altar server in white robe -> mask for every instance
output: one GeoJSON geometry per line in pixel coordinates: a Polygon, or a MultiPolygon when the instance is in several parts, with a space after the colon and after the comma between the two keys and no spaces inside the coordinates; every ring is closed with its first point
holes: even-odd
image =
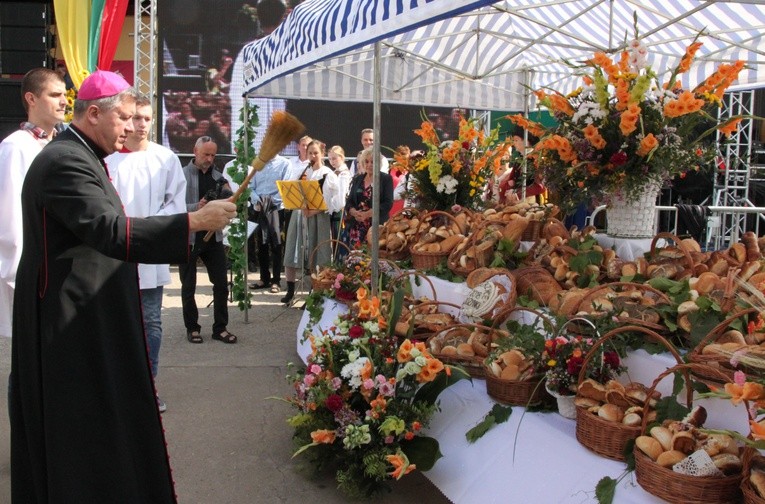
{"type": "MultiPolygon", "coordinates": [[[[111,154],[105,159],[111,179],[123,204],[125,213],[128,217],[144,217],[185,213],[186,181],[179,158],[170,149],[148,140],[154,113],[149,99],[140,96],[136,102],[136,113],[133,117],[134,131],[129,134],[122,151],[111,154]]],[[[152,375],[155,379],[158,371],[159,353],[162,338],[161,313],[163,286],[172,283],[168,264],[139,264],[138,269],[143,318],[148,345],[152,375]]],[[[165,403],[158,396],[157,401],[161,413],[166,409],[165,403]]]]}
{"type": "Polygon", "coordinates": [[[55,127],[64,120],[67,101],[64,79],[52,69],[38,68],[29,71],[24,77],[21,86],[21,98],[27,114],[27,121],[20,124],[20,129],[6,137],[0,144],[0,216],[0,288],[0,336],[11,337],[12,311],[16,273],[22,249],[21,189],[28,169],[32,161],[56,133],[55,127]]]}

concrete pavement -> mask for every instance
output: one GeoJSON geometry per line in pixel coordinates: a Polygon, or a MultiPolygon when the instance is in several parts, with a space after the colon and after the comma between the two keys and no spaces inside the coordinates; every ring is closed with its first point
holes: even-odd
{"type": "MultiPolygon", "coordinates": [[[[211,340],[212,308],[204,308],[212,299],[212,292],[203,267],[198,272],[197,300],[204,344],[187,343],[181,314],[180,285],[176,267],[172,272],[173,283],[165,288],[162,316],[164,333],[157,382],[158,392],[169,408],[163,417],[179,502],[195,504],[298,503],[324,504],[350,502],[336,488],[332,476],[315,479],[301,466],[302,458],[292,459],[291,429],[285,419],[294,412],[286,403],[268,397],[290,394],[286,378],[287,362],[299,362],[296,350],[296,329],[303,311],[284,307],[278,300],[285,294],[256,291],[248,323],[235,305],[229,305],[229,329],[240,338],[234,346],[211,340]]],[[[6,377],[10,369],[10,339],[0,338],[0,433],[0,503],[10,502],[9,431],[5,389],[6,377]]],[[[375,501],[381,503],[425,503],[440,504],[450,502],[418,471],[393,484],[394,491],[375,501]]],[[[250,273],[250,282],[258,279],[257,274],[250,273]]]]}

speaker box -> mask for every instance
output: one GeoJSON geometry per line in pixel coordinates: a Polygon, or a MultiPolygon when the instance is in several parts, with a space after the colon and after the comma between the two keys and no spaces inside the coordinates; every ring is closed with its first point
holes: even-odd
{"type": "Polygon", "coordinates": [[[50,4],[46,2],[12,2],[2,1],[0,5],[0,74],[11,74],[22,75],[34,67],[47,66],[51,63],[48,51],[53,45],[52,35],[47,31],[50,21],[50,4]]]}

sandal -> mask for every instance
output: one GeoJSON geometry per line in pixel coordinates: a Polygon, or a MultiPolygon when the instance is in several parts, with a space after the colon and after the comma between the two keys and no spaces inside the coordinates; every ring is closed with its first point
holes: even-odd
{"type": "Polygon", "coordinates": [[[229,344],[233,344],[237,342],[237,337],[233,334],[226,330],[220,333],[212,333],[212,339],[220,341],[229,344]]]}
{"type": "Polygon", "coordinates": [[[273,284],[272,286],[271,284],[270,292],[273,293],[279,293],[280,291],[280,286],[277,284],[273,284]]]}
{"type": "Polygon", "coordinates": [[[196,331],[187,331],[187,340],[192,343],[199,344],[204,342],[202,341],[204,341],[199,332],[199,331],[194,330],[196,331]]]}

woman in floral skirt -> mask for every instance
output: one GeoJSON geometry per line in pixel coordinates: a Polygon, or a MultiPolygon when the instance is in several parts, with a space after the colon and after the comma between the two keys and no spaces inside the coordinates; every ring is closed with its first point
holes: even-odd
{"type": "MultiPolygon", "coordinates": [[[[364,242],[372,222],[373,160],[373,151],[371,147],[360,152],[357,158],[358,174],[352,179],[345,207],[341,240],[352,249],[359,248],[364,242]]],[[[380,225],[387,221],[393,201],[393,182],[391,176],[380,171],[380,179],[381,187],[378,212],[380,225]]]]}

